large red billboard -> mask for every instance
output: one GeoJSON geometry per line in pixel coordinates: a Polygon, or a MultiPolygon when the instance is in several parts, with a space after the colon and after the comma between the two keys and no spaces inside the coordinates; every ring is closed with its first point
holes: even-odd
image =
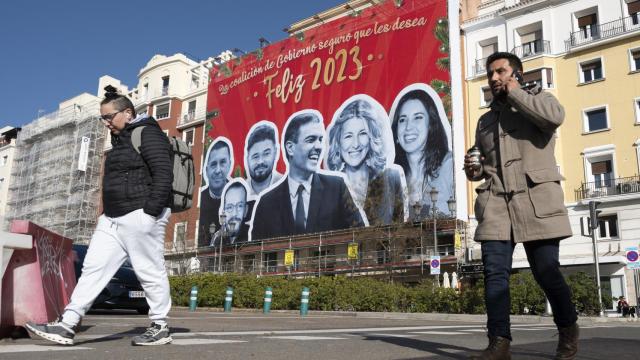
{"type": "Polygon", "coordinates": [[[207,135],[200,204],[200,245],[214,245],[224,237],[216,236],[221,214],[226,222],[224,244],[371,225],[381,225],[423,218],[436,211],[448,215],[447,201],[454,196],[451,114],[451,85],[447,4],[445,0],[415,0],[411,1],[386,1],[295,34],[289,38],[214,67],[211,72],[207,104],[207,135]],[[430,194],[432,189],[438,190],[438,201],[433,205],[430,194]]]}

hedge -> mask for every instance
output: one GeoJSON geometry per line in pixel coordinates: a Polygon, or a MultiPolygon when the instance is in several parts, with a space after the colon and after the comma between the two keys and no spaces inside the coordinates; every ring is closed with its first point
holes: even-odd
{"type": "MultiPolygon", "coordinates": [[[[370,277],[329,276],[299,279],[288,279],[284,277],[258,277],[250,275],[201,273],[191,275],[170,277],[170,282],[173,305],[188,306],[191,287],[195,284],[198,288],[198,306],[211,307],[223,307],[225,291],[228,285],[233,288],[233,308],[262,309],[265,287],[272,287],[273,294],[271,310],[292,310],[299,309],[301,291],[303,287],[309,287],[310,294],[309,310],[397,312],[431,312],[480,314],[485,313],[483,280],[476,281],[474,285],[468,283],[459,291],[449,288],[436,287],[431,280],[412,286],[378,280],[370,277]]],[[[545,299],[543,293],[529,272],[522,272],[510,276],[511,314],[543,314],[545,307],[545,299]]],[[[573,300],[579,313],[586,315],[598,314],[597,291],[593,278],[583,272],[566,277],[573,294],[573,300]]]]}

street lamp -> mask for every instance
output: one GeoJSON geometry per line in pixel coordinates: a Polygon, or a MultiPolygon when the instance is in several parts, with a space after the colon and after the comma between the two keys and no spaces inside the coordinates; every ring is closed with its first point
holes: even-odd
{"type": "Polygon", "coordinates": [[[219,215],[220,225],[221,225],[220,232],[221,230],[220,236],[219,255],[218,268],[218,272],[221,273],[222,271],[222,245],[224,240],[224,236],[226,231],[226,214],[223,213],[219,215]]]}
{"type": "Polygon", "coordinates": [[[420,221],[420,214],[423,206],[421,202],[417,201],[412,205],[414,212],[414,222],[416,222],[420,221]]]}
{"type": "Polygon", "coordinates": [[[213,271],[217,270],[216,269],[215,262],[216,258],[215,247],[215,241],[214,243],[215,237],[215,233],[217,228],[215,222],[212,221],[209,226],[209,233],[211,236],[209,245],[210,247],[214,247],[213,250],[214,250],[213,265],[213,271]]]}
{"type": "MultiPolygon", "coordinates": [[[[424,248],[423,244],[422,225],[422,221],[420,224],[420,254],[421,274],[425,273],[424,272],[424,248]]],[[[421,202],[420,201],[416,201],[413,205],[414,213],[414,222],[416,222],[420,221],[420,214],[423,206],[421,202]]]]}
{"type": "Polygon", "coordinates": [[[432,187],[430,193],[431,204],[433,217],[433,225],[434,245],[435,255],[439,257],[437,235],[436,222],[437,206],[436,206],[438,198],[438,190],[434,187],[432,187]]]}

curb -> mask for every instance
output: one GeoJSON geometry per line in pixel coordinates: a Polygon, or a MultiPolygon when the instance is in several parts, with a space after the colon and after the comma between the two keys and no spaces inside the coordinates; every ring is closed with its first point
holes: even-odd
{"type": "MultiPolygon", "coordinates": [[[[390,312],[364,312],[342,311],[329,311],[309,310],[309,315],[322,315],[352,317],[367,319],[384,319],[407,320],[455,321],[474,322],[486,323],[487,319],[486,314],[461,314],[439,313],[412,313],[390,312]]],[[[554,324],[552,316],[522,315],[510,315],[511,323],[540,324],[554,324]]],[[[578,317],[578,324],[583,325],[606,323],[625,323],[630,322],[629,319],[620,317],[583,317],[578,317]]],[[[262,314],[262,309],[233,308],[233,312],[238,313],[257,313],[262,314]]],[[[199,307],[195,312],[215,312],[224,313],[224,308],[199,307]]],[[[271,310],[271,313],[280,314],[292,314],[299,315],[299,310],[271,310]]],[[[172,310],[189,311],[189,307],[179,306],[174,306],[172,310]]]]}

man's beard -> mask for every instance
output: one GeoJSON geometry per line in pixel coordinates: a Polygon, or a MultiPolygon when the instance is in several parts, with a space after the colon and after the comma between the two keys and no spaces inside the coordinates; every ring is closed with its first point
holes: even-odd
{"type": "Polygon", "coordinates": [[[254,169],[251,173],[251,177],[254,181],[258,182],[262,182],[268,179],[271,174],[272,174],[273,168],[266,166],[259,166],[254,169]],[[263,168],[267,171],[264,171],[260,173],[257,171],[263,168]]]}

